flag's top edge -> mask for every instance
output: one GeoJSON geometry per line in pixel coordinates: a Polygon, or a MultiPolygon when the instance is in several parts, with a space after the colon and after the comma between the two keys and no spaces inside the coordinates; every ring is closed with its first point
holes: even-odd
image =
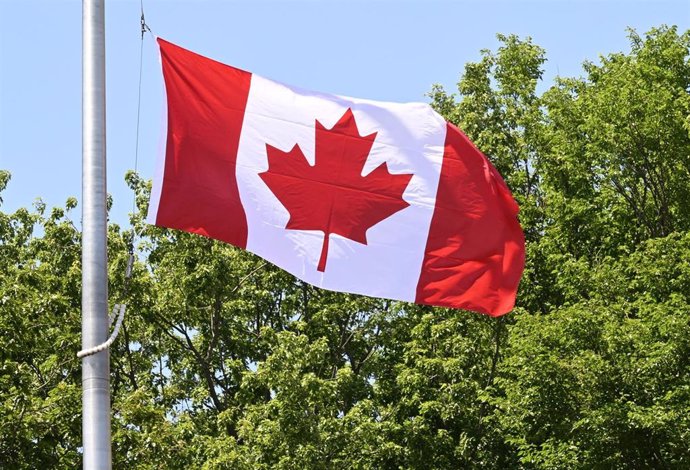
{"type": "Polygon", "coordinates": [[[169,47],[183,50],[187,53],[195,55],[233,69],[264,78],[301,94],[308,94],[313,96],[322,97],[325,99],[333,98],[350,102],[357,102],[363,104],[380,104],[392,106],[421,106],[431,108],[429,104],[421,101],[414,101],[404,102],[390,101],[366,99],[344,95],[307,89],[257,74],[248,71],[216,60],[190,50],[157,36],[155,37],[161,49],[169,47]]]}

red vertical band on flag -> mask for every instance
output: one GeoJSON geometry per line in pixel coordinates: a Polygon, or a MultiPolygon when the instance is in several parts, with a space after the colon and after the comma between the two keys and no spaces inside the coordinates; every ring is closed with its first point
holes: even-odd
{"type": "Polygon", "coordinates": [[[416,295],[416,302],[472,310],[498,317],[513,309],[517,289],[524,265],[524,237],[517,219],[518,207],[504,181],[487,159],[458,128],[448,123],[442,167],[436,200],[416,295]]]}
{"type": "Polygon", "coordinates": [[[163,72],[166,86],[168,113],[167,147],[160,200],[155,222],[159,225],[200,234],[245,248],[247,239],[247,221],[240,199],[235,173],[238,146],[251,80],[251,74],[196,54],[159,38],[163,72]]]}

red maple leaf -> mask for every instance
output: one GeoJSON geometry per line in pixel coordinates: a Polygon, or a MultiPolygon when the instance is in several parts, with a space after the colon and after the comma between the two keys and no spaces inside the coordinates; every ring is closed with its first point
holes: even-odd
{"type": "Polygon", "coordinates": [[[409,205],[401,197],[413,174],[390,174],[385,162],[363,177],[362,172],[377,133],[361,137],[352,111],[348,109],[332,129],[327,129],[316,119],[315,164],[311,167],[297,143],[289,152],[282,151],[270,145],[266,144],[269,170],[258,174],[291,215],[285,229],[323,231],[324,239],[317,271],[325,272],[330,234],[336,234],[367,245],[366,230],[409,205]]]}

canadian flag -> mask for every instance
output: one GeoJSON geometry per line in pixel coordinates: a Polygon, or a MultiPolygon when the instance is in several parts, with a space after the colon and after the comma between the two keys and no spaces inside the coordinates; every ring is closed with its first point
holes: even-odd
{"type": "Polygon", "coordinates": [[[448,123],[427,104],[379,102],[314,92],[288,86],[212,60],[158,38],[167,95],[167,147],[156,172],[148,216],[149,223],[204,235],[249,250],[309,283],[327,289],[419,303],[472,310],[496,317],[512,310],[524,262],[524,237],[517,219],[518,207],[501,177],[488,160],[459,129],[448,123]]]}

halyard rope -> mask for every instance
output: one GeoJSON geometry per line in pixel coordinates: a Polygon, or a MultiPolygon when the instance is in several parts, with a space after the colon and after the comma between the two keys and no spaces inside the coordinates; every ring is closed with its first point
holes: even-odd
{"type": "Polygon", "coordinates": [[[118,318],[113,331],[111,335],[106,342],[94,347],[79,351],[76,357],[81,358],[95,354],[104,350],[110,347],[117,337],[123,320],[126,308],[126,304],[115,304],[112,312],[110,316],[111,319],[111,323],[117,311],[119,310],[118,318]]]}
{"type": "MultiPolygon", "coordinates": [[[[118,336],[124,317],[126,309],[126,304],[122,303],[120,304],[115,304],[109,316],[110,324],[111,326],[117,315],[117,319],[113,331],[107,341],[91,348],[82,350],[77,353],[77,357],[81,358],[95,354],[104,350],[110,347],[118,336]]],[[[134,259],[134,255],[130,250],[124,284],[124,296],[126,296],[128,288],[128,282],[131,275],[134,259]]]]}

